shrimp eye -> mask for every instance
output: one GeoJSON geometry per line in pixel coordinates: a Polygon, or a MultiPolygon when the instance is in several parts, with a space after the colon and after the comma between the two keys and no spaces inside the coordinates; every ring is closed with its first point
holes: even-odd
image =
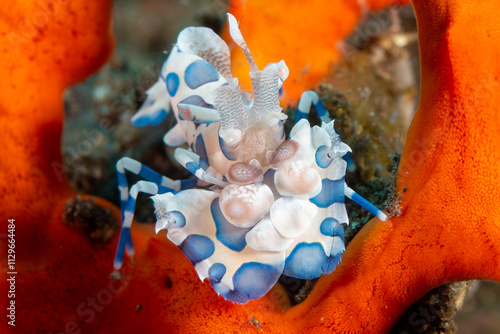
{"type": "Polygon", "coordinates": [[[321,145],[317,150],[315,155],[315,159],[318,166],[322,168],[326,168],[330,165],[333,160],[332,153],[331,155],[330,148],[325,145],[321,145]]]}

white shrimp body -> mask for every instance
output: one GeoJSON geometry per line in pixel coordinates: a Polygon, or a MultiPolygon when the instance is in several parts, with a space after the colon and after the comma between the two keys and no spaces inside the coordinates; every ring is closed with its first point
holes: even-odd
{"type": "Polygon", "coordinates": [[[339,137],[316,93],[305,92],[299,104],[297,120],[287,141],[282,127],[286,117],[279,104],[279,91],[289,72],[284,61],[269,64],[262,70],[258,69],[232,15],[228,14],[230,34],[243,51],[250,65],[254,97],[239,89],[238,80],[231,75],[229,49],[224,41],[208,28],[187,28],[180,33],[177,43],[163,67],[158,81],[148,91],[148,97],[131,122],[136,126],[155,125],[162,121],[171,109],[178,123],[164,136],[166,145],[178,146],[186,141],[190,150],[176,148],[175,157],[196,179],[176,181],[161,175],[133,160],[124,157],[117,163],[118,177],[122,203],[123,228],[115,260],[115,268],[120,268],[125,247],[129,255],[133,254],[130,231],[137,192],[152,194],[157,218],[156,231],[167,230],[167,237],[180,248],[192,263],[201,280],[207,279],[218,294],[236,303],[245,303],[249,300],[260,298],[272,288],[282,274],[303,279],[312,279],[331,272],[338,264],[344,249],[344,226],[349,223],[344,203],[346,195],[385,221],[386,216],[345,184],[346,163],[342,158],[350,149],[339,137]],[[312,103],[323,121],[322,126],[311,127],[307,118],[312,103]],[[125,169],[144,178],[129,190],[125,176],[125,169]]]}

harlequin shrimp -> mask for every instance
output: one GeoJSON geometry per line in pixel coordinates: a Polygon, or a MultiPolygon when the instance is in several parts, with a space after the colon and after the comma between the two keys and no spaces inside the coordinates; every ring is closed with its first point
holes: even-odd
{"type": "Polygon", "coordinates": [[[134,250],[130,233],[137,194],[141,192],[152,195],[157,219],[156,232],[166,230],[168,239],[180,248],[192,263],[201,280],[207,279],[217,293],[232,302],[243,303],[262,297],[272,288],[282,274],[302,279],[312,279],[331,272],[337,265],[344,250],[344,226],[349,223],[344,202],[346,196],[383,220],[387,219],[383,213],[347,186],[344,179],[347,164],[342,157],[351,150],[340,138],[316,93],[309,91],[304,93],[299,103],[296,123],[291,131],[289,140],[285,140],[283,123],[287,118],[279,104],[279,92],[289,73],[284,61],[269,64],[262,70],[258,69],[232,15],[228,14],[230,35],[244,53],[250,65],[253,97],[241,90],[230,69],[230,51],[225,42],[209,28],[188,27],[179,34],[177,42],[163,66],[158,80],[148,91],[146,101],[131,121],[135,126],[156,125],[172,111],[178,123],[163,137],[167,145],[176,146],[186,143],[188,149],[176,148],[174,158],[197,178],[186,180],[172,180],[129,158],[118,160],[117,167],[123,224],[114,264],[115,269],[121,268],[124,252],[133,257],[134,250]],[[321,126],[311,127],[307,119],[312,104],[323,122],[321,126]],[[143,179],[129,189],[124,171],[136,174],[143,179]]]}

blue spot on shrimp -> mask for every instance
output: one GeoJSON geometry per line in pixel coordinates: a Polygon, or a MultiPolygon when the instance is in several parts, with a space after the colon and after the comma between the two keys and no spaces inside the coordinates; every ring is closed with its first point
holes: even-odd
{"type": "Polygon", "coordinates": [[[233,16],[228,14],[230,35],[244,53],[250,66],[253,90],[253,97],[240,89],[237,78],[232,77],[229,47],[213,30],[202,27],[188,27],[179,34],[177,42],[161,70],[158,81],[148,90],[146,100],[132,120],[135,126],[156,125],[164,119],[167,113],[173,113],[177,123],[164,137],[165,145],[176,146],[186,143],[189,149],[177,148],[173,157],[195,177],[185,180],[172,180],[129,158],[122,158],[116,163],[122,215],[122,229],[113,267],[120,270],[125,252],[131,258],[135,252],[130,231],[134,215],[136,198],[140,192],[152,195],[157,219],[156,232],[165,231],[168,239],[180,248],[191,262],[201,280],[207,279],[217,294],[234,303],[244,303],[264,296],[276,283],[282,274],[301,279],[311,279],[332,272],[338,264],[345,249],[343,227],[349,224],[344,197],[351,199],[381,219],[386,220],[386,215],[346,185],[345,178],[347,164],[344,158],[351,150],[340,138],[318,95],[312,91],[304,92],[299,103],[296,122],[286,139],[283,124],[287,118],[280,106],[279,96],[282,86],[288,75],[288,69],[284,61],[268,64],[264,69],[259,70],[233,16]],[[323,125],[311,127],[308,118],[312,105],[321,119],[323,125]],[[137,174],[142,180],[129,187],[125,172],[137,174]]]}

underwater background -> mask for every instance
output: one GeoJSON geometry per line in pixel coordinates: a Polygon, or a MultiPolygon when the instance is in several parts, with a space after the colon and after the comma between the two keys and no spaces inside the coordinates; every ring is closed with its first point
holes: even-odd
{"type": "MultiPolygon", "coordinates": [[[[145,91],[156,81],[159,71],[179,32],[186,26],[204,26],[220,32],[224,27],[225,14],[230,8],[229,0],[199,1],[117,0],[114,5],[114,30],[117,42],[115,50],[108,64],[83,84],[78,84],[66,90],[64,97],[66,118],[62,146],[65,167],[72,187],[82,194],[97,195],[119,204],[114,163],[122,156],[131,157],[174,179],[186,178],[191,175],[173,160],[173,149],[165,146],[161,137],[174,125],[174,118],[155,127],[137,128],[130,125],[130,119],[145,98],[145,91]],[[100,123],[109,121],[114,131],[97,133],[100,123]],[[94,141],[90,150],[79,150],[79,144],[90,138],[94,141]]],[[[395,170],[403,147],[407,130],[418,101],[420,81],[416,24],[411,5],[367,13],[355,30],[339,47],[345,51],[342,58],[332,66],[330,74],[321,81],[317,90],[336,121],[336,126],[343,140],[353,148],[354,167],[348,171],[347,180],[361,194],[376,204],[391,207],[394,203],[385,203],[391,196],[391,184],[395,180],[390,176],[395,170]]],[[[426,333],[500,333],[500,285],[493,282],[470,281],[461,283],[453,283],[429,293],[413,306],[393,329],[394,334],[402,331],[426,333]],[[408,316],[423,306],[436,305],[435,296],[446,296],[445,309],[429,316],[429,324],[422,322],[412,331],[408,316]]],[[[346,239],[350,240],[369,218],[367,212],[354,205],[349,205],[350,224],[346,239]]],[[[155,223],[153,204],[147,195],[139,195],[136,221],[155,223]]],[[[310,282],[302,282],[289,293],[295,301],[302,301],[314,284],[310,282]]],[[[292,106],[286,114],[292,115],[296,112],[292,106]]]]}
{"type": "MultiPolygon", "coordinates": [[[[66,88],[63,97],[65,118],[61,146],[64,168],[72,188],[78,193],[97,196],[119,205],[115,168],[116,160],[126,156],[136,159],[155,170],[174,179],[187,178],[191,175],[173,160],[173,148],[166,148],[161,139],[174,123],[173,117],[156,127],[136,128],[130,124],[130,119],[146,97],[145,92],[157,79],[160,68],[181,30],[188,26],[205,26],[219,32],[224,29],[225,13],[231,10],[231,4],[224,0],[207,1],[197,0],[171,1],[149,0],[116,0],[113,5],[113,32],[116,38],[115,49],[106,65],[84,82],[66,88]]],[[[351,35],[337,45],[342,56],[329,67],[328,75],[321,79],[315,88],[336,122],[336,127],[341,137],[352,149],[353,164],[346,174],[347,182],[363,196],[396,217],[400,209],[400,202],[396,194],[395,175],[410,123],[418,103],[420,80],[419,56],[415,16],[410,5],[366,13],[351,35]]],[[[403,314],[390,333],[500,333],[500,284],[487,281],[467,281],[447,284],[431,291],[403,314]]],[[[107,244],[118,231],[117,222],[107,213],[77,197],[64,208],[64,218],[68,224],[87,236],[97,245],[107,244]],[[79,223],[90,216],[102,221],[102,226],[90,227],[79,223]]],[[[316,281],[285,280],[280,280],[293,305],[302,303],[313,289],[316,281]]],[[[371,217],[366,211],[347,202],[350,224],[346,232],[346,245],[371,217]]],[[[153,203],[146,195],[139,195],[135,219],[145,224],[154,224],[153,203]]],[[[286,112],[291,119],[297,110],[291,102],[286,112]]],[[[272,61],[287,60],[287,53],[272,61]]],[[[260,328],[256,319],[251,325],[260,328]]],[[[319,24],[317,29],[329,29],[319,24]]],[[[241,26],[246,23],[243,15],[241,26]]],[[[138,179],[130,178],[132,184],[138,179]]],[[[115,331],[102,329],[110,333],[115,331]]]]}

